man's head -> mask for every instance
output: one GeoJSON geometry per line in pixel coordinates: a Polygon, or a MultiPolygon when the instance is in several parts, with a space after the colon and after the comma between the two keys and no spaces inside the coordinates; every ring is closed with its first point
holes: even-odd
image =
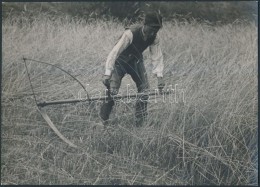
{"type": "Polygon", "coordinates": [[[162,16],[159,14],[155,12],[150,12],[145,15],[144,25],[150,26],[152,27],[159,28],[159,30],[162,26],[162,16]]]}
{"type": "Polygon", "coordinates": [[[145,15],[144,24],[143,30],[144,38],[147,38],[155,36],[159,30],[162,26],[162,19],[161,15],[158,15],[160,14],[153,12],[155,13],[151,12],[153,13],[148,13],[145,15]]]}

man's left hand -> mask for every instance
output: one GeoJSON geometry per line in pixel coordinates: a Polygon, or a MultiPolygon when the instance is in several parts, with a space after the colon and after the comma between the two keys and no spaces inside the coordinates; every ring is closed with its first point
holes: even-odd
{"type": "Polygon", "coordinates": [[[110,87],[110,80],[111,76],[105,75],[102,76],[102,81],[104,85],[108,88],[110,87]]]}
{"type": "Polygon", "coordinates": [[[161,93],[163,91],[161,90],[165,87],[165,83],[163,77],[157,77],[158,83],[158,88],[161,93]]]}

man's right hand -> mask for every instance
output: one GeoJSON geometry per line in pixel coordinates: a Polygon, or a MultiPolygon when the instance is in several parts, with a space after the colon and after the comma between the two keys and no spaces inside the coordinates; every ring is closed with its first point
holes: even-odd
{"type": "Polygon", "coordinates": [[[103,75],[102,80],[103,84],[108,88],[110,87],[110,80],[111,76],[107,75],[103,75]]]}

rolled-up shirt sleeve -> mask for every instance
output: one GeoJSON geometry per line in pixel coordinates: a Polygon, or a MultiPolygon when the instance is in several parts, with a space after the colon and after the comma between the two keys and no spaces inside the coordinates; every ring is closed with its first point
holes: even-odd
{"type": "Polygon", "coordinates": [[[105,75],[106,75],[110,76],[114,67],[115,62],[117,58],[121,53],[124,50],[131,44],[133,39],[133,35],[131,31],[130,30],[126,30],[123,34],[119,41],[117,43],[113,48],[111,52],[109,54],[106,61],[105,70],[105,75]]]}
{"type": "Polygon", "coordinates": [[[153,68],[152,73],[156,74],[158,78],[159,77],[163,77],[164,64],[163,61],[163,55],[161,49],[159,40],[158,35],[152,45],[150,45],[149,49],[150,53],[150,57],[153,65],[153,68]]]}

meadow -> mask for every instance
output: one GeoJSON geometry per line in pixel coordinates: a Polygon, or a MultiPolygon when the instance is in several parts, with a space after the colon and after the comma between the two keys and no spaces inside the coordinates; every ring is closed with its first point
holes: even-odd
{"type": "MultiPolygon", "coordinates": [[[[163,28],[159,32],[165,65],[164,75],[167,86],[178,85],[184,92],[184,100],[180,99],[174,103],[158,101],[157,103],[150,101],[148,108],[149,114],[147,122],[140,128],[134,127],[134,102],[117,102],[111,115],[110,132],[93,128],[93,124],[98,123],[98,114],[100,102],[45,106],[46,112],[63,135],[79,147],[73,148],[64,143],[49,127],[37,110],[24,64],[23,57],[51,63],[65,69],[81,81],[87,88],[88,93],[92,96],[104,89],[101,80],[107,55],[124,30],[124,25],[116,20],[107,21],[95,20],[88,23],[81,19],[71,19],[64,17],[50,17],[42,15],[31,20],[25,17],[4,19],[2,24],[2,98],[1,157],[1,184],[116,184],[201,185],[205,184],[226,185],[257,185],[258,167],[258,130],[257,119],[258,115],[257,82],[257,27],[254,23],[237,21],[231,24],[221,25],[212,25],[206,22],[171,21],[165,22],[163,28]]],[[[78,83],[56,68],[29,61],[27,63],[33,87],[38,101],[75,98],[84,93],[78,83]]],[[[156,88],[156,78],[151,74],[152,67],[147,50],[144,51],[145,63],[151,88],[156,88]]],[[[123,80],[120,92],[125,95],[128,83],[131,89],[135,89],[134,82],[127,75],[123,80]]]]}

